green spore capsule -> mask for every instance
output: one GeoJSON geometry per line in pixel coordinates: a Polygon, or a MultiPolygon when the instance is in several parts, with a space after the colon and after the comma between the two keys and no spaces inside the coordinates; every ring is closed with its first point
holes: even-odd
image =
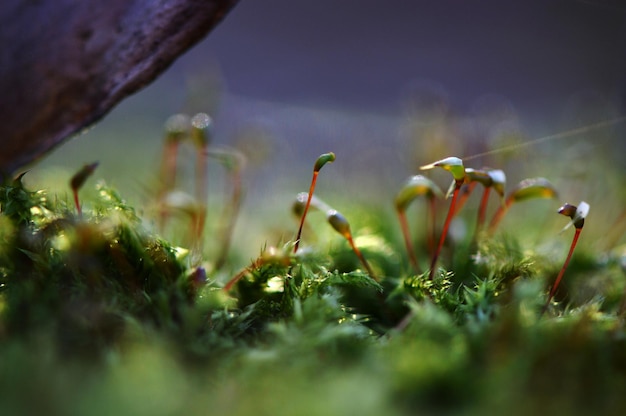
{"type": "Polygon", "coordinates": [[[314,172],[319,172],[324,165],[328,163],[331,163],[335,161],[335,154],[332,152],[328,152],[330,153],[326,153],[319,156],[314,166],[314,172]]]}

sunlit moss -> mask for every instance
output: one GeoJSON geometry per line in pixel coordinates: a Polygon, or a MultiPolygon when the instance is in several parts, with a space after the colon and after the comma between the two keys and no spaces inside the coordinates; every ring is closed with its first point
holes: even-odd
{"type": "MultiPolygon", "coordinates": [[[[378,281],[365,271],[348,244],[324,224],[318,240],[293,253],[293,240],[266,247],[242,269],[233,263],[217,271],[207,253],[200,263],[192,261],[189,248],[173,244],[159,234],[113,188],[98,182],[81,218],[65,202],[25,188],[19,180],[0,188],[0,413],[105,414],[225,413],[258,414],[269,409],[276,414],[474,414],[523,413],[562,408],[573,414],[607,410],[605,398],[618,407],[624,404],[625,368],[622,249],[604,255],[591,246],[583,247],[570,264],[573,276],[555,309],[542,318],[541,309],[546,299],[546,283],[556,273],[547,244],[530,246],[521,236],[505,233],[466,244],[459,238],[446,247],[441,264],[457,264],[454,257],[468,252],[464,268],[436,269],[434,275],[407,272],[402,244],[394,233],[393,200],[387,217],[382,209],[373,214],[361,206],[341,208],[356,223],[354,241],[371,264],[378,281]],[[579,398],[586,395],[592,405],[586,407],[579,398]]],[[[416,257],[427,262],[427,248],[416,249],[416,257]]]]}

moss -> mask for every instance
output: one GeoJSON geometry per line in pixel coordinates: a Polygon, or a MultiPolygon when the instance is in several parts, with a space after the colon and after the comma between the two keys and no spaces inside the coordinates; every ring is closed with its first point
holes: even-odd
{"type": "Polygon", "coordinates": [[[464,259],[462,275],[441,268],[432,281],[427,274],[409,274],[401,263],[403,251],[385,225],[391,220],[381,215],[366,218],[377,223],[360,229],[355,240],[382,278],[378,282],[359,269],[360,264],[344,242],[321,243],[292,254],[292,242],[279,249],[265,248],[225,291],[223,271],[212,271],[210,260],[203,263],[158,235],[116,191],[100,183],[80,217],[63,201],[25,188],[19,179],[0,187],[0,414],[98,414],[178,414],[182,413],[277,414],[470,414],[566,412],[570,414],[610,413],[626,405],[622,393],[626,383],[626,350],[623,317],[619,315],[622,272],[615,260],[599,261],[600,254],[587,249],[572,260],[573,288],[587,276],[594,281],[594,296],[563,297],[542,315],[549,280],[555,269],[537,249],[524,246],[517,237],[502,235],[480,241],[472,259],[464,259]]]}

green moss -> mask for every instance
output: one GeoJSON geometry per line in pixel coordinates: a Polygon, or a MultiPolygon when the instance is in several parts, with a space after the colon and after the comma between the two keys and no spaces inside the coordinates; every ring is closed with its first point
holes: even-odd
{"type": "Polygon", "coordinates": [[[405,273],[403,249],[388,226],[395,218],[362,215],[355,240],[381,278],[378,282],[359,269],[358,259],[343,240],[329,240],[293,253],[291,242],[281,249],[266,249],[249,265],[231,290],[223,290],[224,271],[212,272],[210,260],[200,266],[184,248],[176,247],[157,234],[116,191],[100,183],[80,216],[75,215],[65,201],[25,188],[20,179],[0,187],[0,414],[211,414],[447,414],[610,413],[626,405],[622,392],[626,385],[626,338],[620,308],[624,287],[620,260],[587,249],[574,256],[565,290],[542,317],[547,288],[555,268],[537,248],[524,246],[517,238],[504,234],[481,241],[460,275],[443,269],[433,276],[405,273]],[[594,292],[592,296],[567,294],[594,292]]]}

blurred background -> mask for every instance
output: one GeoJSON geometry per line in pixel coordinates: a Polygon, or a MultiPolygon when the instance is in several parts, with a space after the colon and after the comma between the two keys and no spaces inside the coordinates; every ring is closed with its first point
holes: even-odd
{"type": "MultiPolygon", "coordinates": [[[[337,161],[323,169],[317,194],[342,211],[343,203],[391,210],[393,197],[407,176],[418,173],[418,166],[449,156],[469,157],[626,114],[626,7],[621,0],[472,1],[358,0],[296,2],[289,0],[241,1],[214,32],[175,63],[160,79],[125,101],[96,126],[62,146],[31,170],[28,181],[66,195],[68,178],[84,164],[97,160],[101,163],[94,176],[118,188],[131,203],[143,205],[155,197],[163,142],[163,124],[171,114],[206,112],[213,118],[213,144],[237,147],[250,158],[243,178],[247,192],[234,239],[246,255],[255,256],[264,240],[276,245],[271,229],[284,227],[292,197],[308,188],[314,161],[322,152],[335,151],[337,161]]],[[[582,200],[617,207],[606,216],[617,216],[624,205],[624,122],[583,134],[525,146],[469,160],[466,167],[488,166],[505,169],[511,185],[528,176],[545,176],[554,182],[571,204],[582,200]]],[[[210,183],[209,203],[218,210],[227,190],[222,169],[214,163],[209,167],[210,183]]],[[[183,151],[178,187],[192,189],[193,154],[183,151]]],[[[445,190],[450,178],[444,173],[432,173],[445,190]]]]}

